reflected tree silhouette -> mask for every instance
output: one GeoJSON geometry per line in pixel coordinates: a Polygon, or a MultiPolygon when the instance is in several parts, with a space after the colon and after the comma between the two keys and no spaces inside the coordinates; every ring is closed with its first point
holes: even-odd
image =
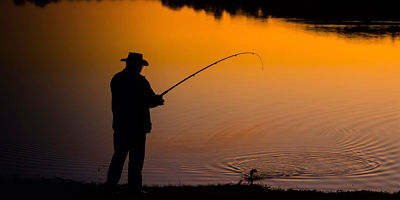
{"type": "MultiPolygon", "coordinates": [[[[400,38],[400,13],[394,5],[388,0],[383,0],[378,3],[366,3],[362,4],[337,1],[323,1],[319,2],[309,1],[296,1],[298,2],[284,1],[256,0],[157,0],[161,1],[162,5],[173,10],[178,10],[184,7],[192,8],[196,11],[203,11],[210,15],[214,16],[216,20],[220,20],[225,12],[232,16],[244,16],[268,21],[268,18],[279,18],[289,22],[303,25],[304,29],[310,31],[328,33],[335,33],[343,37],[353,39],[357,38],[366,39],[376,39],[390,37],[394,39],[400,38]]],[[[60,2],[62,0],[14,0],[15,5],[24,5],[27,1],[41,7],[45,7],[47,4],[60,2]]],[[[103,0],[64,0],[67,1],[73,1],[98,2],[103,0]]]]}
{"type": "Polygon", "coordinates": [[[286,21],[304,25],[304,29],[316,32],[336,33],[343,37],[352,39],[356,38],[369,39],[374,38],[376,39],[388,37],[395,39],[400,37],[400,13],[390,2],[380,1],[379,4],[355,4],[330,1],[321,1],[319,4],[312,1],[288,2],[284,1],[252,0],[179,0],[161,0],[163,5],[176,10],[186,7],[192,8],[197,11],[203,11],[214,16],[217,20],[221,18],[223,13],[225,12],[232,16],[240,15],[260,19],[268,20],[268,18],[280,18],[286,21]]]}
{"type": "Polygon", "coordinates": [[[330,20],[322,21],[317,21],[319,20],[312,21],[304,19],[285,19],[289,22],[299,23],[304,25],[304,29],[315,32],[330,33],[334,33],[346,38],[351,39],[382,39],[390,36],[393,40],[400,39],[400,21],[397,22],[393,21],[376,21],[372,22],[360,21],[328,21],[330,20]]]}
{"type": "Polygon", "coordinates": [[[23,5],[27,2],[29,2],[35,4],[35,5],[40,7],[44,7],[48,4],[51,3],[56,3],[60,1],[61,0],[14,0],[14,4],[17,5],[23,5]]]}

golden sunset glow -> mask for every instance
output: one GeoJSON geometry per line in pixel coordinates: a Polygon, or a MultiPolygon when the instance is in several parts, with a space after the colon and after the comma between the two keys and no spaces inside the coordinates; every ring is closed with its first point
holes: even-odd
{"type": "MultiPolygon", "coordinates": [[[[129,52],[140,52],[149,63],[142,71],[151,84],[154,91],[159,94],[192,73],[224,57],[240,52],[254,51],[260,54],[264,64],[263,68],[257,56],[243,55],[222,62],[194,77],[167,94],[164,106],[151,109],[153,131],[148,137],[144,177],[146,184],[163,184],[176,183],[181,176],[184,184],[236,182],[243,172],[256,168],[272,177],[267,184],[278,187],[317,189],[342,189],[343,185],[353,185],[350,189],[371,189],[398,191],[400,158],[400,116],[400,40],[387,37],[375,39],[346,38],[339,34],[315,32],[306,28],[304,24],[291,22],[280,18],[257,19],[246,16],[223,14],[222,19],[215,19],[213,15],[186,7],[176,10],[163,6],[160,1],[63,1],[48,4],[43,9],[30,3],[17,7],[11,0],[2,3],[1,15],[1,59],[5,63],[2,71],[4,84],[3,93],[7,94],[6,112],[11,114],[4,118],[5,130],[9,130],[6,141],[19,141],[23,144],[37,148],[31,155],[41,154],[44,149],[51,149],[48,160],[56,158],[92,163],[92,169],[100,168],[98,177],[104,178],[112,149],[111,108],[110,81],[114,74],[122,70],[125,64],[119,60],[126,57],[129,52]],[[78,153],[77,149],[85,149],[84,153],[78,153]],[[29,121],[25,124],[16,120],[29,121]]],[[[69,174],[65,172],[69,177],[86,180],[89,175],[69,174]]]]}

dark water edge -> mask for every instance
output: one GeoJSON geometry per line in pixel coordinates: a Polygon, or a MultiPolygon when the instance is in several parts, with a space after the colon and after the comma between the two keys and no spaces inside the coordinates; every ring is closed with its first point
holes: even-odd
{"type": "Polygon", "coordinates": [[[161,0],[163,5],[176,10],[186,7],[192,8],[197,11],[205,11],[206,13],[214,15],[215,19],[220,19],[225,11],[232,16],[244,16],[257,19],[280,18],[293,23],[303,24],[305,29],[316,32],[335,33],[343,37],[352,39],[356,38],[369,39],[375,39],[387,37],[394,39],[400,38],[400,12],[388,1],[379,1],[379,3],[364,3],[364,4],[353,2],[331,1],[320,1],[319,3],[314,1],[302,1],[292,2],[288,1],[246,0],[161,0]]]}
{"type": "Polygon", "coordinates": [[[41,7],[45,7],[47,4],[52,3],[57,3],[61,1],[59,0],[13,0],[15,5],[21,6],[22,5],[23,5],[28,2],[31,3],[35,4],[37,6],[41,7]]]}
{"type": "MultiPolygon", "coordinates": [[[[198,11],[205,11],[206,13],[214,16],[216,20],[221,19],[224,12],[232,16],[245,16],[251,18],[262,19],[267,20],[271,17],[276,18],[281,18],[289,22],[301,24],[305,25],[304,29],[316,32],[331,33],[335,33],[342,37],[353,39],[357,38],[364,39],[379,39],[389,37],[393,39],[400,39],[400,13],[397,8],[392,2],[385,0],[372,3],[363,3],[339,1],[322,1],[318,2],[312,1],[296,1],[298,2],[284,1],[254,0],[157,0],[161,1],[162,5],[174,10],[178,10],[184,7],[188,7],[198,11]]],[[[44,7],[49,4],[61,2],[62,0],[13,0],[15,5],[21,6],[27,3],[32,3],[39,7],[44,7]]],[[[107,0],[64,0],[74,2],[99,2],[107,0]]]]}
{"type": "MultiPolygon", "coordinates": [[[[223,185],[191,186],[184,185],[180,186],[145,186],[144,189],[147,193],[143,195],[143,199],[168,199],[172,198],[177,200],[182,199],[275,199],[318,199],[335,200],[339,199],[344,200],[354,200],[358,199],[367,200],[373,200],[377,199],[384,200],[396,200],[400,199],[400,191],[396,193],[379,192],[371,191],[350,191],[322,192],[314,190],[292,190],[272,189],[268,187],[260,185],[228,184],[223,185]]],[[[109,199],[105,194],[105,187],[103,184],[83,183],[58,178],[54,179],[25,179],[5,177],[0,177],[0,183],[3,191],[1,195],[13,199],[109,199]]],[[[128,195],[126,185],[119,185],[117,189],[118,195],[115,199],[131,199],[128,195]]]]}

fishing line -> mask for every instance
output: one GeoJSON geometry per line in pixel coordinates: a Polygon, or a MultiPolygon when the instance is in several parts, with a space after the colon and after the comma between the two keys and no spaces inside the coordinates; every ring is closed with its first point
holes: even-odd
{"type": "Polygon", "coordinates": [[[161,92],[161,96],[163,96],[173,89],[187,80],[193,77],[199,73],[211,67],[212,66],[217,64],[223,61],[231,58],[234,57],[245,54],[249,54],[254,55],[258,57],[260,61],[262,66],[262,70],[264,69],[264,65],[262,59],[260,55],[254,52],[240,52],[226,57],[219,60],[201,69],[187,77],[174,85],[162,93],[161,92]]]}

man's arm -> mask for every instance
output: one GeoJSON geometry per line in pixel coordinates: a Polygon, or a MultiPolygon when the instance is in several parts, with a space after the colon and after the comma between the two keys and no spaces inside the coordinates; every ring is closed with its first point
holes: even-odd
{"type": "Polygon", "coordinates": [[[159,95],[155,94],[150,85],[148,81],[146,79],[147,84],[148,96],[149,107],[152,108],[156,107],[160,105],[164,105],[164,100],[161,95],[159,95]]]}
{"type": "Polygon", "coordinates": [[[162,105],[164,105],[164,100],[161,95],[158,95],[154,94],[154,97],[153,95],[151,102],[150,100],[150,104],[149,107],[152,108],[162,105]]]}

